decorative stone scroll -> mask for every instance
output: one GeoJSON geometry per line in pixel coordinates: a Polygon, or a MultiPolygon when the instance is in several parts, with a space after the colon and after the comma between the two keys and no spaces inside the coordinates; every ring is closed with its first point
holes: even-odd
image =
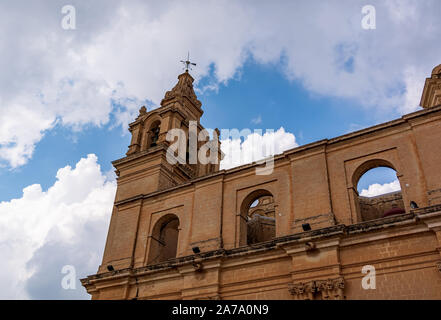
{"type": "Polygon", "coordinates": [[[343,276],[335,279],[319,280],[315,280],[304,283],[302,282],[289,285],[288,289],[291,295],[297,300],[313,300],[317,299],[328,300],[341,300],[345,299],[344,290],[345,285],[343,276]]]}

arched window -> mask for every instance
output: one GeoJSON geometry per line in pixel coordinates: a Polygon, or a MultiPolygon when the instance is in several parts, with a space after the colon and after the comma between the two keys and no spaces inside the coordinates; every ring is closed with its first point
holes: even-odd
{"type": "Polygon", "coordinates": [[[275,206],[274,198],[271,193],[265,190],[256,190],[245,198],[241,207],[241,218],[242,224],[241,229],[241,233],[246,233],[241,236],[241,244],[245,244],[249,245],[270,240],[274,238],[276,233],[275,206]]]}
{"type": "Polygon", "coordinates": [[[396,171],[389,165],[383,164],[371,168],[367,167],[360,173],[361,175],[356,184],[358,197],[357,199],[360,216],[362,221],[365,221],[377,219],[393,215],[405,213],[403,200],[400,183],[397,177],[396,171]]]}
{"type": "Polygon", "coordinates": [[[176,216],[172,214],[168,214],[160,219],[155,225],[151,237],[151,242],[148,262],[149,264],[162,262],[176,257],[178,241],[179,231],[179,220],[176,216]]]}
{"type": "Polygon", "coordinates": [[[148,133],[149,136],[148,147],[153,147],[157,145],[158,138],[159,140],[160,126],[161,124],[159,120],[153,122],[148,133]]]}

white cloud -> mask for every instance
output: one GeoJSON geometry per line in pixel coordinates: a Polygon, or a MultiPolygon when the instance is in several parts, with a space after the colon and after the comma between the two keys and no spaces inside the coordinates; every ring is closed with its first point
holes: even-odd
{"type": "Polygon", "coordinates": [[[374,183],[376,184],[369,185],[368,189],[362,189],[360,195],[366,197],[372,197],[384,194],[401,190],[400,184],[398,180],[394,180],[393,182],[382,184],[374,183]]]}
{"type": "Polygon", "coordinates": [[[35,99],[29,98],[22,101],[17,100],[9,104],[8,108],[2,108],[0,111],[0,159],[6,160],[13,168],[24,164],[33,154],[35,144],[42,138],[44,131],[49,129],[54,125],[55,120],[35,99]],[[34,106],[31,108],[28,106],[34,106]]]}
{"type": "Polygon", "coordinates": [[[0,160],[12,167],[23,165],[31,157],[35,145],[56,122],[79,131],[85,125],[102,125],[108,123],[112,111],[116,118],[115,124],[127,125],[134,117],[141,104],[147,101],[157,105],[166,91],[173,86],[181,69],[178,62],[190,50],[192,57],[198,64],[192,73],[197,81],[215,71],[208,87],[215,88],[236,76],[247,59],[251,57],[258,63],[281,63],[283,72],[288,78],[300,81],[310,93],[351,99],[377,111],[383,117],[416,110],[424,79],[439,62],[439,41],[441,37],[440,2],[431,0],[423,1],[372,1],[377,13],[377,29],[363,30],[360,24],[362,3],[357,1],[301,2],[196,1],[165,1],[157,2],[112,0],[87,2],[74,0],[70,2],[77,10],[77,29],[68,31],[61,29],[61,7],[66,4],[61,1],[12,1],[0,3],[0,70],[0,114],[8,114],[0,119],[0,136],[0,160]],[[116,108],[110,103],[116,100],[123,105],[116,108]],[[9,122],[16,128],[19,123],[22,128],[17,130],[8,127],[9,122]]]}
{"type": "Polygon", "coordinates": [[[254,124],[260,124],[262,122],[262,118],[261,115],[259,115],[255,118],[251,119],[251,122],[254,124]]]}
{"type": "Polygon", "coordinates": [[[386,2],[385,1],[385,5],[388,10],[389,14],[390,14],[391,20],[397,24],[405,23],[410,20],[414,20],[416,17],[417,6],[414,1],[410,0],[390,0],[386,2]]]}
{"type": "Polygon", "coordinates": [[[55,183],[47,191],[43,191],[39,184],[31,185],[23,189],[23,197],[0,203],[0,255],[2,259],[2,272],[0,276],[0,298],[5,299],[30,298],[51,298],[55,299],[66,298],[75,299],[88,297],[78,281],[76,290],[65,290],[61,288],[62,267],[69,264],[75,266],[78,278],[94,273],[101,261],[104,244],[116,189],[115,181],[109,181],[101,170],[95,155],[89,154],[86,158],[82,158],[74,168],[67,166],[58,170],[55,183]]]}
{"type": "Polygon", "coordinates": [[[404,71],[405,92],[404,96],[404,100],[403,104],[399,106],[400,112],[404,114],[409,113],[415,111],[418,107],[420,102],[421,96],[424,86],[424,81],[427,76],[423,70],[417,67],[411,66],[412,67],[407,67],[404,71]]]}
{"type": "Polygon", "coordinates": [[[284,151],[298,146],[294,134],[285,131],[283,127],[282,127],[275,131],[266,130],[263,134],[256,129],[253,133],[244,131],[242,139],[238,136],[227,137],[223,136],[223,131],[221,131],[221,151],[225,154],[224,158],[221,162],[220,169],[228,169],[263,159],[268,156],[282,153],[284,151]]]}

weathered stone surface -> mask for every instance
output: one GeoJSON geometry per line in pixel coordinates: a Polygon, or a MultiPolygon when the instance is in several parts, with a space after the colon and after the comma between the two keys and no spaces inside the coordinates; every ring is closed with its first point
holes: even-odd
{"type": "Polygon", "coordinates": [[[102,263],[96,274],[81,280],[93,299],[400,299],[441,299],[440,247],[441,243],[441,107],[431,102],[437,94],[433,89],[439,78],[436,72],[426,84],[422,99],[425,109],[389,122],[336,138],[323,140],[286,151],[275,157],[274,170],[270,175],[255,175],[256,163],[221,171],[218,166],[191,165],[187,169],[166,162],[166,132],[173,128],[187,128],[188,120],[201,118],[202,111],[192,88],[192,80],[188,74],[181,75],[177,86],[165,96],[161,108],[148,112],[142,108],[136,121],[130,125],[132,140],[127,156],[114,162],[118,175],[118,188],[102,263]],[[396,170],[401,187],[401,196],[390,195],[377,199],[360,200],[356,189],[358,180],[366,171],[377,166],[385,166],[396,170]],[[247,224],[253,214],[273,221],[274,229],[264,231],[265,237],[251,244],[247,243],[247,224]],[[365,290],[362,286],[362,268],[368,264],[376,269],[376,290],[365,290]],[[405,209],[405,214],[381,218],[379,211],[394,203],[405,209]],[[149,147],[149,131],[154,121],[160,121],[160,132],[155,146],[149,147]],[[260,197],[272,200],[250,209],[251,204],[260,197]],[[160,252],[161,243],[178,243],[174,249],[168,246],[166,252],[160,252]],[[304,232],[302,227],[308,223],[312,230],[304,232]],[[411,200],[418,204],[418,209],[410,208],[411,200]],[[110,264],[115,271],[107,271],[110,264]]]}

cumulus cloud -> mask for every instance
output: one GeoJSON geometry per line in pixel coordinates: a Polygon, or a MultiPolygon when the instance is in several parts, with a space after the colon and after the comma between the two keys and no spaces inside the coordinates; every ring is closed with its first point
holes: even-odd
{"type": "Polygon", "coordinates": [[[246,129],[241,131],[231,130],[221,130],[221,150],[225,155],[220,165],[220,169],[228,169],[263,159],[269,156],[279,154],[284,151],[298,146],[294,134],[284,131],[286,130],[282,127],[277,130],[266,130],[263,134],[263,130],[256,130],[252,132],[246,129]]]}
{"type": "Polygon", "coordinates": [[[0,276],[0,299],[24,299],[28,298],[49,299],[77,299],[89,297],[78,281],[80,277],[95,273],[101,261],[105,240],[116,188],[115,180],[108,180],[97,163],[97,157],[90,153],[86,158],[82,158],[74,168],[67,166],[58,170],[55,183],[45,192],[38,183],[23,189],[23,197],[0,203],[0,255],[2,259],[2,272],[0,276]],[[71,265],[75,267],[77,281],[75,290],[66,290],[61,287],[62,269],[64,265],[71,265]]]}
{"type": "Polygon", "coordinates": [[[196,82],[205,77],[210,77],[209,88],[217,89],[219,84],[225,84],[239,73],[245,61],[251,58],[259,64],[276,63],[287,78],[298,81],[313,94],[352,99],[366,107],[374,109],[381,115],[399,114],[416,110],[424,79],[439,62],[439,41],[441,37],[440,2],[435,0],[417,1],[371,1],[377,12],[377,29],[363,30],[360,24],[364,2],[351,0],[318,2],[287,1],[165,1],[157,2],[112,0],[87,2],[73,0],[69,2],[76,8],[76,30],[62,30],[61,25],[63,0],[51,1],[9,1],[0,3],[0,70],[0,161],[12,167],[23,165],[31,158],[35,146],[54,125],[58,124],[78,130],[87,125],[102,126],[115,118],[115,125],[127,125],[133,118],[141,104],[158,105],[165,92],[173,86],[181,69],[177,63],[189,49],[198,66],[193,72],[196,82]]]}
{"type": "Polygon", "coordinates": [[[42,137],[45,131],[51,128],[54,124],[55,119],[48,115],[47,111],[31,97],[28,100],[25,96],[24,100],[17,100],[13,102],[6,108],[1,108],[0,113],[0,159],[6,160],[12,167],[16,167],[25,164],[32,155],[34,150],[35,145],[42,137]],[[29,109],[28,106],[35,106],[29,109]]]}
{"type": "Polygon", "coordinates": [[[360,193],[361,196],[368,197],[372,197],[384,194],[401,190],[400,184],[398,180],[394,180],[393,182],[382,184],[374,183],[376,184],[369,185],[368,189],[363,189],[360,193]]]}

